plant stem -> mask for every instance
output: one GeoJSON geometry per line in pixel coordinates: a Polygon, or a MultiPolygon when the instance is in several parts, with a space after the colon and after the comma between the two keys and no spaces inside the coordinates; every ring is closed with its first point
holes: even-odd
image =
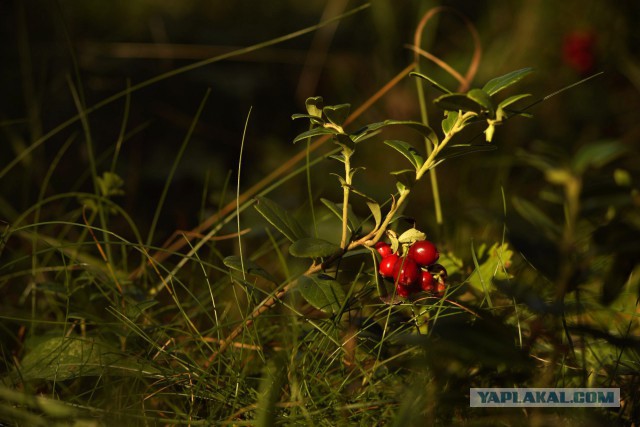
{"type": "Polygon", "coordinates": [[[369,245],[373,245],[381,239],[393,217],[399,208],[409,195],[411,191],[410,189],[406,189],[399,197],[396,204],[390,210],[382,223],[375,234],[372,240],[371,240],[365,244],[369,245]]]}
{"type": "Polygon", "coordinates": [[[343,201],[342,224],[342,235],[340,247],[343,249],[345,249],[347,245],[348,225],[348,207],[350,190],[352,181],[351,176],[350,157],[350,153],[347,152],[347,150],[343,150],[344,161],[345,167],[345,183],[343,186],[343,201]]]}
{"type": "Polygon", "coordinates": [[[461,115],[459,114],[457,120],[449,132],[444,137],[442,141],[436,146],[434,148],[420,169],[416,173],[416,182],[429,170],[434,166],[436,156],[446,147],[446,145],[450,142],[454,135],[462,129],[466,120],[475,115],[473,112],[468,112],[461,115]]]}
{"type": "MultiPolygon", "coordinates": [[[[457,121],[439,144],[435,146],[422,166],[416,173],[416,182],[420,180],[424,174],[434,166],[436,157],[446,145],[450,142],[454,135],[462,129],[466,120],[476,114],[472,112],[468,112],[464,114],[459,114],[457,121]]],[[[391,208],[383,222],[375,233],[372,233],[359,241],[368,240],[364,244],[369,245],[373,245],[378,242],[386,230],[392,218],[402,205],[407,198],[412,189],[406,188],[400,195],[396,204],[391,208]],[[373,235],[373,239],[369,241],[370,235],[373,235]]]]}

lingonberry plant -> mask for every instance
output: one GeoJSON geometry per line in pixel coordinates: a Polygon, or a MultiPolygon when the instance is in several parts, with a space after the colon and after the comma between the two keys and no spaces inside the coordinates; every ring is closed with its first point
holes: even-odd
{"type": "MultiPolygon", "coordinates": [[[[292,115],[293,120],[309,120],[309,129],[292,139],[296,143],[320,137],[330,137],[337,148],[330,158],[341,165],[342,173],[334,174],[342,191],[342,200],[338,202],[322,199],[323,204],[340,219],[340,241],[333,241],[320,237],[311,237],[289,212],[271,200],[263,197],[257,199],[256,208],[261,215],[290,241],[289,254],[295,257],[308,258],[311,263],[305,273],[296,280],[286,284],[276,294],[265,299],[244,322],[233,331],[213,356],[212,361],[249,324],[271,307],[294,286],[311,305],[334,316],[340,316],[345,310],[348,303],[347,283],[342,283],[340,261],[364,249],[369,249],[373,265],[371,279],[364,286],[375,286],[381,300],[390,304],[396,304],[421,292],[440,297],[445,297],[447,272],[444,266],[434,263],[440,258],[435,244],[427,239],[425,232],[414,227],[403,231],[395,230],[399,212],[408,201],[417,182],[424,178],[425,174],[450,158],[475,152],[495,149],[491,143],[496,127],[512,116],[523,113],[510,107],[530,94],[517,94],[498,101],[496,95],[532,72],[528,67],[492,79],[481,88],[474,88],[464,93],[454,93],[429,77],[419,73],[412,73],[415,77],[423,79],[444,93],[434,101],[443,112],[439,132],[424,123],[416,121],[387,120],[368,124],[352,131],[344,128],[350,109],[350,104],[325,105],[322,97],[311,97],[306,100],[306,112],[292,115]],[[386,202],[380,202],[356,187],[353,176],[365,168],[356,165],[358,146],[369,143],[385,129],[402,126],[415,131],[425,141],[423,151],[407,141],[391,139],[384,140],[384,145],[405,157],[409,164],[409,168],[391,172],[397,192],[386,202]],[[484,142],[454,141],[461,131],[472,126],[478,126],[485,134],[484,142]],[[357,218],[351,208],[356,198],[367,205],[370,215],[365,218],[357,218]],[[383,205],[389,207],[383,213],[383,205]],[[388,237],[390,244],[383,242],[388,237]]],[[[265,270],[256,266],[249,270],[236,256],[225,258],[225,264],[231,268],[265,276],[265,270]]]]}

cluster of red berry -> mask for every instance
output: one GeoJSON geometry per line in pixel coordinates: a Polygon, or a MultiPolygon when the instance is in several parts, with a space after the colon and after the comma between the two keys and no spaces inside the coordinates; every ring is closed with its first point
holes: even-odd
{"type": "Polygon", "coordinates": [[[446,279],[447,273],[444,267],[436,262],[439,257],[439,253],[435,245],[427,239],[413,243],[404,257],[394,253],[390,245],[380,241],[374,246],[382,258],[379,268],[379,272],[383,277],[392,279],[396,285],[396,291],[398,295],[405,298],[412,294],[422,291],[434,294],[443,295],[446,287],[446,279]]]}

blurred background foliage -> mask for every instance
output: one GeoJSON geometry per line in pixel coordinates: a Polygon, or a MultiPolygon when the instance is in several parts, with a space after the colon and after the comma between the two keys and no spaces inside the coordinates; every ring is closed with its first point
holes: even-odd
{"type": "MultiPolygon", "coordinates": [[[[159,245],[176,230],[189,230],[233,199],[243,126],[252,107],[245,142],[241,186],[247,189],[304,147],[290,143],[305,128],[290,116],[303,111],[306,97],[322,95],[327,104],[350,103],[355,109],[413,61],[413,34],[423,14],[434,7],[449,6],[467,16],[481,35],[482,57],[473,86],[479,87],[495,76],[530,65],[536,72],[518,84],[518,90],[539,99],[600,71],[604,74],[532,107],[533,119],[516,117],[498,128],[493,142],[499,149],[447,161],[437,168],[444,216],[443,224],[436,224],[430,183],[421,181],[424,191],[415,191],[405,213],[437,240],[442,251],[452,251],[471,266],[470,241],[499,243],[505,230],[518,255],[513,284],[496,283],[495,305],[517,301],[544,320],[544,313],[558,313],[550,300],[578,288],[586,292],[587,306],[594,309],[589,322],[583,321],[584,307],[568,309],[577,335],[594,337],[630,351],[621,381],[637,391],[637,343],[624,341],[632,330],[628,315],[637,310],[637,289],[624,291],[640,257],[639,183],[640,113],[640,3],[635,1],[575,0],[494,1],[446,1],[374,0],[369,9],[310,34],[165,79],[101,107],[88,116],[99,174],[108,169],[123,125],[126,134],[114,171],[122,178],[124,194],[114,196],[145,236],[168,174],[206,90],[212,90],[173,180],[153,244],[159,245]],[[613,304],[619,316],[600,310],[600,304],[613,304]],[[577,200],[571,192],[577,184],[580,191],[577,200]]],[[[79,122],[48,134],[78,112],[70,87],[76,87],[80,102],[88,108],[133,85],[188,64],[287,34],[343,12],[363,2],[342,0],[204,1],[192,0],[80,1],[13,0],[0,3],[0,169],[0,228],[13,227],[24,212],[45,197],[69,191],[91,191],[90,157],[79,122]],[[50,178],[46,174],[64,146],[63,157],[50,178]]],[[[490,320],[473,326],[444,323],[431,339],[450,339],[438,347],[443,357],[427,361],[443,376],[435,380],[467,387],[465,365],[473,358],[447,328],[487,336],[496,330],[513,351],[513,319],[490,320]],[[458,365],[441,362],[459,356],[458,365]]],[[[427,24],[421,46],[463,73],[471,62],[472,39],[464,24],[453,14],[443,13],[427,24]]],[[[395,189],[388,172],[404,167],[404,158],[383,148],[381,141],[360,148],[354,161],[368,168],[356,177],[358,189],[382,201],[395,189]]],[[[365,112],[350,129],[378,120],[421,118],[415,80],[408,76],[365,112]]],[[[304,224],[309,222],[307,189],[300,178],[277,187],[270,196],[291,210],[304,224]]],[[[325,176],[337,166],[327,161],[312,169],[313,195],[339,201],[340,188],[325,176]]],[[[80,206],[74,198],[67,198],[44,208],[40,220],[66,220],[80,206]]],[[[244,243],[268,253],[267,237],[255,211],[244,213],[242,222],[257,229],[244,243]]],[[[19,311],[27,293],[3,279],[3,310],[19,311]]],[[[533,322],[523,328],[537,354],[555,357],[552,350],[536,343],[536,336],[554,327],[533,322]]],[[[3,254],[5,261],[20,259],[31,250],[30,242],[11,238],[3,254]]],[[[458,83],[436,65],[423,59],[420,70],[454,90],[458,83]]],[[[18,324],[5,324],[2,333],[10,351],[20,352],[18,324]]],[[[110,231],[135,240],[122,215],[109,218],[110,231]]],[[[515,367],[509,380],[533,374],[528,365],[515,367]]],[[[237,252],[235,243],[222,243],[216,248],[223,256],[237,252]]],[[[3,370],[9,370],[10,355],[5,353],[3,370]]],[[[440,94],[427,86],[429,100],[440,94]]],[[[433,121],[442,114],[430,107],[433,121]]],[[[236,231],[232,223],[222,233],[236,231]]],[[[479,136],[468,132],[468,142],[479,136]]]]}
{"type": "MultiPolygon", "coordinates": [[[[142,220],[150,214],[144,207],[157,194],[206,88],[213,92],[179,168],[163,224],[164,233],[195,224],[204,180],[209,179],[211,189],[221,189],[227,175],[236,169],[242,128],[249,108],[253,107],[247,138],[245,186],[256,182],[300,147],[292,148],[289,141],[301,126],[290,121],[290,114],[303,110],[303,102],[308,96],[323,95],[328,103],[350,103],[357,107],[413,60],[409,49],[417,23],[425,11],[443,4],[459,10],[474,23],[481,37],[483,54],[475,84],[480,86],[493,76],[529,65],[538,72],[523,85],[534,96],[544,96],[600,70],[605,74],[587,84],[536,106],[533,120],[514,120],[501,128],[496,141],[500,152],[463,158],[440,168],[444,212],[448,217],[466,215],[479,224],[485,224],[484,209],[501,209],[501,185],[509,193],[537,192],[529,174],[512,161],[514,153],[542,140],[570,156],[581,144],[614,137],[637,149],[640,76],[638,57],[639,37],[633,23],[639,12],[635,2],[610,2],[592,0],[584,2],[401,1],[374,1],[370,9],[323,31],[176,76],[133,93],[125,129],[132,134],[124,144],[117,171],[127,183],[124,207],[142,220]]],[[[287,1],[259,2],[145,1],[100,2],[12,1],[3,4],[2,131],[6,142],[0,149],[4,165],[46,132],[77,113],[69,88],[69,78],[80,86],[86,107],[144,80],[187,64],[288,33],[335,15],[356,4],[345,0],[298,2],[287,1]]],[[[470,65],[472,38],[457,16],[445,13],[428,23],[421,46],[462,72],[470,65]]],[[[32,203],[48,161],[77,127],[68,128],[28,155],[30,178],[3,190],[4,205],[19,210],[32,203]]],[[[418,119],[419,113],[413,78],[405,79],[368,111],[360,123],[386,119],[418,119]]],[[[377,165],[360,178],[367,193],[384,196],[393,190],[383,177],[403,160],[373,146],[360,154],[363,164],[377,165]]],[[[124,98],[89,116],[98,154],[114,146],[124,118],[124,98]]],[[[414,214],[432,222],[431,197],[426,183],[422,199],[414,201],[414,214]]],[[[74,167],[57,172],[51,185],[68,189],[82,170],[74,167]]],[[[424,61],[421,70],[453,88],[458,84],[438,67],[424,61]]],[[[85,162],[80,148],[67,154],[85,162]]],[[[15,168],[11,173],[23,179],[23,171],[15,168]]]]}

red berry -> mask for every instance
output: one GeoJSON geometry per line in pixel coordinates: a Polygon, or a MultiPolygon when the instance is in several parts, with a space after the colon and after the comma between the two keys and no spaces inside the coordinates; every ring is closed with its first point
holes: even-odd
{"type": "Polygon", "coordinates": [[[406,298],[410,295],[412,290],[411,287],[409,287],[398,284],[397,286],[396,284],[396,294],[401,297],[406,298]]]}
{"type": "Polygon", "coordinates": [[[420,286],[419,281],[417,281],[407,286],[399,283],[396,286],[396,294],[404,298],[408,297],[412,294],[416,293],[420,291],[420,286]]]}
{"type": "Polygon", "coordinates": [[[384,242],[380,242],[376,243],[375,248],[380,255],[384,258],[392,254],[392,250],[389,244],[388,244],[384,242]]]}
{"type": "Polygon", "coordinates": [[[422,271],[421,276],[421,289],[426,292],[433,293],[437,292],[436,291],[436,281],[433,276],[432,274],[427,271],[422,271]]]}
{"type": "Polygon", "coordinates": [[[436,247],[432,242],[426,240],[416,242],[410,247],[408,253],[409,257],[413,258],[419,266],[424,267],[428,266],[436,262],[439,258],[439,254],[436,247]]]}
{"type": "Polygon", "coordinates": [[[379,268],[379,272],[383,277],[388,278],[393,277],[393,273],[396,263],[399,259],[398,255],[392,254],[383,258],[380,264],[379,268]]]}
{"type": "Polygon", "coordinates": [[[408,256],[398,260],[395,264],[393,271],[393,277],[396,282],[400,285],[406,286],[410,286],[414,284],[419,279],[420,275],[420,270],[415,260],[408,256]]]}

